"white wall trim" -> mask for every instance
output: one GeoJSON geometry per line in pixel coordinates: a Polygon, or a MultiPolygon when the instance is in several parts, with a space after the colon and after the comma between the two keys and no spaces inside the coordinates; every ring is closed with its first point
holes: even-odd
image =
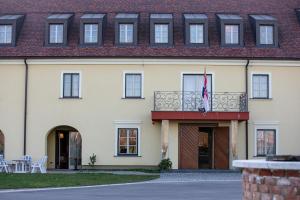
{"type": "Polygon", "coordinates": [[[269,77],[269,99],[272,99],[272,74],[269,72],[264,72],[254,71],[256,72],[251,72],[250,77],[250,98],[253,98],[253,75],[268,75],[269,77]]]}
{"type": "Polygon", "coordinates": [[[63,98],[63,75],[66,73],[79,73],[79,98],[82,98],[82,72],[77,70],[63,70],[65,71],[61,71],[60,86],[60,98],[63,98]]]}
{"type": "Polygon", "coordinates": [[[141,98],[144,98],[144,72],[142,71],[135,70],[131,70],[129,71],[123,71],[123,76],[122,91],[122,98],[126,98],[125,96],[125,92],[126,88],[125,87],[126,85],[125,80],[126,82],[125,75],[128,74],[141,74],[141,98]]]}
{"type": "Polygon", "coordinates": [[[118,129],[121,128],[137,128],[138,130],[138,156],[140,156],[142,155],[141,150],[141,127],[142,121],[140,120],[116,120],[114,121],[115,131],[115,141],[114,156],[118,156],[118,129]]]}
{"type": "Polygon", "coordinates": [[[260,129],[272,129],[276,130],[276,154],[280,153],[279,152],[279,133],[280,135],[279,126],[280,122],[278,121],[257,121],[253,123],[254,127],[254,155],[257,156],[257,142],[256,144],[257,138],[257,130],[260,129]]]}
{"type": "MultiPolygon", "coordinates": [[[[129,64],[144,65],[189,65],[203,65],[210,66],[214,65],[221,66],[237,66],[244,67],[248,61],[244,59],[192,59],[155,59],[149,58],[145,59],[137,58],[126,58],[128,59],[120,58],[116,58],[112,59],[106,58],[100,58],[96,59],[84,58],[61,59],[57,58],[48,58],[46,59],[28,59],[27,62],[30,65],[52,64],[57,65],[97,65],[101,64],[110,65],[129,64]]],[[[273,67],[300,67],[300,60],[251,60],[249,66],[254,67],[254,66],[273,67]]],[[[5,65],[24,64],[24,60],[18,59],[4,59],[0,61],[0,65],[5,65]]]]}

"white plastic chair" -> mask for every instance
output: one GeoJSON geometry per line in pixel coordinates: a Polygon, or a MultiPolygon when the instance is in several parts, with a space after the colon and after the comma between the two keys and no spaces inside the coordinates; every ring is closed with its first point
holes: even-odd
{"type": "Polygon", "coordinates": [[[43,156],[40,160],[37,161],[32,163],[31,168],[31,170],[32,168],[31,173],[35,173],[39,171],[38,170],[42,173],[46,173],[46,166],[47,158],[48,158],[47,156],[43,156]]]}
{"type": "Polygon", "coordinates": [[[30,168],[32,164],[32,156],[28,155],[24,155],[23,157],[22,155],[22,160],[26,161],[25,162],[25,170],[26,172],[30,172],[32,170],[30,168]]]}

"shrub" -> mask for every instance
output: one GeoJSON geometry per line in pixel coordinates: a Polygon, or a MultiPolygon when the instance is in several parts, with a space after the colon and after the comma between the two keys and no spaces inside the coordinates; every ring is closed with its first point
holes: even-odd
{"type": "Polygon", "coordinates": [[[94,167],[94,166],[96,162],[96,154],[95,156],[94,152],[92,156],[90,156],[90,161],[89,164],[88,162],[89,166],[94,167]]]}
{"type": "Polygon", "coordinates": [[[172,168],[172,163],[170,159],[168,158],[166,159],[161,160],[161,161],[158,166],[159,166],[159,169],[162,170],[171,170],[172,168]]]}

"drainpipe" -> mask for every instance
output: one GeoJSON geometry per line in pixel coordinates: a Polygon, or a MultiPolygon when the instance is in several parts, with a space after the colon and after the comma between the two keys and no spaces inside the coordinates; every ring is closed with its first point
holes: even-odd
{"type": "Polygon", "coordinates": [[[24,122],[23,143],[24,141],[23,148],[23,154],[26,155],[26,145],[27,141],[26,143],[27,137],[27,101],[28,97],[27,99],[28,91],[28,66],[27,59],[24,59],[25,69],[25,89],[24,106],[24,122]]]}
{"type": "MultiPolygon", "coordinates": [[[[248,102],[248,68],[250,61],[248,58],[247,61],[245,68],[245,85],[246,89],[245,87],[246,95],[246,108],[249,113],[248,102]]],[[[248,160],[248,136],[249,138],[248,133],[248,120],[246,120],[245,129],[246,137],[245,135],[246,151],[246,160],[248,160]]]]}

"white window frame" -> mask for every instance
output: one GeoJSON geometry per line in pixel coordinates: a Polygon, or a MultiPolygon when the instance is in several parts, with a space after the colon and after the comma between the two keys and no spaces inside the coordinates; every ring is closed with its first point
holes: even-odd
{"type": "Polygon", "coordinates": [[[251,99],[272,99],[272,74],[268,72],[251,72],[250,83],[250,93],[251,95],[250,94],[251,99]],[[255,75],[268,75],[269,79],[268,77],[269,81],[268,83],[269,87],[268,89],[269,95],[268,93],[269,98],[255,98],[253,95],[253,76],[255,75]]]}
{"type": "Polygon", "coordinates": [[[5,45],[12,44],[13,36],[13,25],[9,24],[2,24],[0,25],[5,27],[4,34],[4,42],[2,43],[0,43],[1,45],[5,45]],[[8,33],[7,28],[8,27],[12,28],[11,29],[11,34],[8,42],[7,43],[8,36],[7,31],[8,33]]]}
{"type": "Polygon", "coordinates": [[[240,39],[241,41],[240,34],[240,25],[238,24],[225,24],[224,27],[225,31],[224,29],[224,44],[227,45],[236,45],[240,44],[240,39]],[[234,27],[237,26],[238,28],[237,37],[238,41],[237,43],[233,43],[234,38],[233,29],[232,27],[234,27]],[[231,27],[230,30],[230,42],[227,43],[226,40],[226,26],[230,26],[231,27]]]}
{"type": "Polygon", "coordinates": [[[273,40],[275,39],[274,34],[274,29],[275,31],[274,25],[266,25],[262,24],[260,25],[259,26],[259,35],[260,33],[259,40],[260,38],[259,44],[262,45],[274,45],[275,41],[273,40]],[[265,42],[268,41],[268,40],[267,35],[268,37],[267,30],[265,34],[266,34],[266,41],[263,41],[265,43],[262,43],[261,32],[261,27],[272,27],[272,34],[273,32],[272,38],[272,40],[273,38],[272,43],[267,43],[265,42]]]}
{"type": "Polygon", "coordinates": [[[142,71],[123,71],[123,84],[122,89],[123,87],[122,91],[123,90],[122,98],[125,99],[126,99],[126,74],[141,74],[141,97],[139,98],[144,99],[144,72],[142,71]]]}
{"type": "Polygon", "coordinates": [[[118,24],[119,28],[119,43],[122,44],[130,44],[134,42],[134,24],[132,23],[120,23],[118,24]],[[121,25],[125,25],[125,32],[124,30],[125,35],[125,37],[124,35],[125,41],[121,41],[121,25]],[[129,36],[128,33],[128,25],[132,26],[132,40],[130,41],[128,41],[129,36]]]}
{"type": "Polygon", "coordinates": [[[115,144],[114,153],[114,157],[127,157],[125,156],[132,157],[136,157],[136,155],[119,155],[118,152],[118,139],[119,133],[118,133],[120,128],[127,128],[138,129],[138,133],[137,138],[138,136],[137,145],[137,150],[138,152],[137,157],[141,157],[141,129],[142,121],[140,120],[116,120],[114,121],[115,131],[115,144]]]}
{"type": "Polygon", "coordinates": [[[83,32],[84,31],[83,35],[84,33],[84,43],[87,44],[97,44],[99,39],[98,37],[99,33],[99,24],[95,23],[87,23],[83,24],[84,28],[83,32]],[[97,26],[96,42],[91,41],[93,34],[93,30],[92,26],[97,26]],[[85,38],[86,40],[86,26],[90,26],[89,30],[90,34],[89,33],[90,41],[86,41],[85,38]]]}
{"type": "Polygon", "coordinates": [[[155,23],[154,26],[154,43],[157,44],[168,44],[170,39],[169,36],[169,28],[170,24],[166,23],[155,23]],[[164,39],[162,32],[163,34],[162,27],[163,26],[167,26],[167,41],[165,42],[162,41],[163,37],[164,39]],[[160,30],[158,31],[162,34],[159,35],[159,41],[156,41],[156,30],[157,26],[161,27],[159,28],[160,30]]]}
{"type": "MultiPolygon", "coordinates": [[[[279,130],[279,126],[280,122],[276,121],[270,121],[268,122],[260,121],[258,122],[254,122],[254,155],[256,158],[257,154],[257,130],[264,129],[272,129],[276,131],[276,150],[276,155],[280,154],[279,153],[279,134],[280,134],[279,130]]],[[[261,157],[260,155],[259,157],[261,157]]]]}
{"type": "Polygon", "coordinates": [[[205,27],[203,23],[193,23],[189,24],[189,35],[190,33],[189,40],[190,40],[189,43],[192,44],[204,44],[205,40],[204,42],[204,31],[205,27]],[[198,35],[199,34],[197,29],[195,29],[196,31],[195,36],[196,34],[196,41],[194,42],[192,42],[192,31],[191,27],[193,26],[201,26],[202,28],[202,38],[199,38],[197,37],[198,35]],[[198,39],[202,40],[202,42],[200,41],[198,41],[198,39]]]}
{"type": "Polygon", "coordinates": [[[63,92],[64,88],[64,74],[71,73],[78,73],[79,75],[79,98],[82,98],[82,72],[80,71],[72,71],[74,70],[70,71],[72,70],[68,71],[68,70],[66,71],[62,71],[61,73],[60,88],[60,98],[63,99],[64,99],[63,93],[64,91],[63,92]]]}
{"type": "Polygon", "coordinates": [[[64,30],[65,32],[64,28],[64,24],[62,23],[50,23],[49,26],[49,44],[63,44],[64,42],[64,30]],[[59,26],[62,26],[62,42],[58,42],[58,31],[57,27],[59,26]],[[51,42],[51,26],[55,26],[55,41],[53,42],[51,42]]]}
{"type": "MultiPolygon", "coordinates": [[[[204,70],[202,71],[190,71],[192,72],[184,71],[186,72],[181,72],[180,83],[180,91],[183,91],[184,87],[183,89],[183,79],[184,75],[190,75],[188,74],[195,75],[204,75],[204,70]]],[[[215,90],[215,73],[210,71],[207,71],[206,73],[207,75],[211,75],[212,79],[212,92],[211,90],[212,94],[213,94],[215,90]]]]}

